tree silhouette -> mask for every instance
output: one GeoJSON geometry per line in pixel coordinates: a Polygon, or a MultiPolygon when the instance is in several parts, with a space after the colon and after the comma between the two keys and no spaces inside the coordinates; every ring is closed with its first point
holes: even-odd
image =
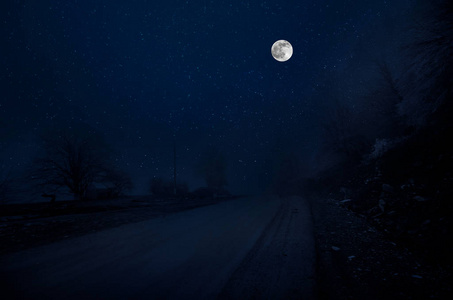
{"type": "Polygon", "coordinates": [[[226,173],[226,168],[227,166],[225,156],[216,148],[211,148],[201,155],[197,168],[198,173],[204,178],[207,185],[207,187],[214,189],[221,189],[227,184],[226,173]]]}
{"type": "Polygon", "coordinates": [[[370,104],[373,115],[368,122],[374,123],[378,127],[377,134],[377,138],[382,138],[397,137],[401,135],[404,128],[401,117],[398,113],[398,107],[403,100],[398,80],[389,67],[388,63],[385,61],[377,61],[376,63],[378,70],[378,79],[374,88],[371,88],[370,92],[366,97],[367,102],[370,104]]]}
{"type": "Polygon", "coordinates": [[[281,195],[288,195],[300,193],[299,186],[301,184],[302,176],[302,165],[299,159],[295,153],[290,152],[288,153],[284,153],[279,160],[273,185],[275,192],[281,195]]]}
{"type": "Polygon", "coordinates": [[[341,155],[348,159],[356,162],[360,161],[362,157],[371,147],[369,139],[363,134],[363,128],[359,126],[359,122],[353,112],[346,106],[338,102],[333,109],[329,122],[324,123],[324,134],[325,138],[324,145],[328,150],[341,155]]]}
{"type": "Polygon", "coordinates": [[[412,124],[416,126],[423,126],[432,114],[441,111],[445,116],[449,118],[449,113],[453,107],[450,100],[453,96],[453,2],[449,0],[442,0],[427,4],[427,7],[423,6],[420,10],[422,10],[414,30],[414,39],[406,48],[409,61],[406,74],[403,79],[402,83],[404,94],[404,100],[399,106],[399,110],[401,114],[407,116],[412,124]]]}
{"type": "Polygon", "coordinates": [[[11,172],[1,171],[0,174],[0,203],[2,204],[6,203],[8,199],[11,195],[13,188],[13,182],[11,174],[11,172]]]}
{"type": "Polygon", "coordinates": [[[133,186],[132,180],[129,175],[125,172],[120,170],[116,170],[111,168],[107,168],[103,179],[101,175],[101,180],[106,186],[112,190],[113,195],[118,196],[123,195],[127,191],[132,190],[133,186]]]}
{"type": "Polygon", "coordinates": [[[181,196],[181,195],[185,195],[189,192],[188,185],[185,183],[176,183],[176,187],[175,189],[174,182],[169,180],[167,181],[159,177],[153,177],[150,182],[149,189],[152,195],[157,196],[172,196],[176,195],[181,196]]]}
{"type": "Polygon", "coordinates": [[[46,193],[54,193],[64,188],[74,195],[75,199],[84,199],[89,188],[96,182],[104,183],[108,181],[114,181],[123,182],[119,188],[124,188],[124,180],[115,180],[123,176],[112,174],[112,169],[108,163],[108,149],[104,143],[101,136],[93,131],[65,131],[61,130],[49,134],[43,138],[43,154],[39,156],[34,160],[31,172],[32,179],[39,188],[46,193]]]}

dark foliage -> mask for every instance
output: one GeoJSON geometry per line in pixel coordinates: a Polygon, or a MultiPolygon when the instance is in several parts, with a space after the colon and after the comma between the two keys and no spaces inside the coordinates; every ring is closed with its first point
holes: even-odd
{"type": "Polygon", "coordinates": [[[341,159],[354,162],[356,163],[360,161],[362,157],[371,147],[370,141],[360,130],[359,123],[352,111],[345,106],[337,102],[328,121],[324,125],[325,142],[324,146],[327,152],[334,152],[339,155],[341,159]]]}
{"type": "Polygon", "coordinates": [[[7,202],[13,191],[13,181],[11,177],[11,173],[9,172],[5,172],[0,174],[0,204],[3,204],[7,202]]]}
{"type": "Polygon", "coordinates": [[[279,161],[275,178],[274,177],[273,188],[274,192],[280,195],[287,195],[300,194],[301,189],[300,187],[300,183],[302,176],[302,165],[298,157],[294,153],[290,153],[283,156],[279,161]]]}
{"type": "Polygon", "coordinates": [[[369,221],[379,227],[393,239],[406,245],[415,251],[434,261],[453,263],[451,243],[446,242],[453,232],[453,147],[451,141],[453,130],[451,119],[453,107],[453,5],[450,1],[438,1],[439,5],[432,5],[428,13],[422,13],[416,27],[417,32],[411,45],[405,49],[409,62],[401,80],[396,80],[385,64],[380,66],[379,71],[384,84],[377,84],[369,103],[381,108],[388,119],[380,125],[383,129],[371,150],[356,139],[361,131],[350,126],[349,122],[351,113],[344,109],[339,109],[334,119],[328,126],[328,143],[333,151],[341,155],[343,159],[333,167],[320,173],[316,180],[316,185],[342,201],[348,208],[367,217],[369,221]]]}
{"type": "Polygon", "coordinates": [[[169,180],[167,181],[161,178],[155,177],[151,179],[150,186],[150,193],[154,196],[160,196],[158,197],[166,196],[170,196],[175,195],[180,196],[187,195],[189,191],[188,185],[185,183],[177,183],[176,186],[176,191],[173,181],[169,180]]]}
{"type": "Polygon", "coordinates": [[[133,187],[132,181],[130,177],[126,172],[119,170],[110,169],[105,175],[103,179],[104,185],[106,185],[108,190],[110,190],[110,193],[116,196],[120,196],[125,194],[125,192],[131,191],[133,187]]]}
{"type": "Polygon", "coordinates": [[[219,189],[202,187],[195,190],[191,193],[191,198],[203,199],[222,198],[231,197],[231,195],[227,190],[223,189],[219,189]]]}
{"type": "Polygon", "coordinates": [[[197,166],[196,167],[198,174],[203,177],[205,181],[208,188],[217,189],[222,189],[226,184],[227,186],[226,171],[227,165],[225,157],[222,152],[215,148],[211,148],[201,155],[201,156],[197,166]]]}
{"type": "Polygon", "coordinates": [[[80,200],[89,198],[88,192],[96,185],[102,185],[111,190],[113,196],[117,196],[132,188],[132,184],[130,178],[123,172],[116,170],[110,162],[109,158],[111,153],[108,147],[103,141],[102,137],[94,131],[82,127],[69,131],[53,131],[42,137],[42,154],[36,158],[30,171],[30,176],[38,191],[50,194],[54,194],[63,190],[67,190],[74,195],[74,198],[80,200]]]}

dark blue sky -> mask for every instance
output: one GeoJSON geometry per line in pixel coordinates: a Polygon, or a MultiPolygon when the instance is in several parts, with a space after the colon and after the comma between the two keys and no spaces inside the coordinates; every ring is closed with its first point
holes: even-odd
{"type": "Polygon", "coordinates": [[[312,160],[318,148],[321,123],[327,101],[318,97],[316,91],[332,70],[340,74],[357,55],[357,45],[376,35],[382,35],[389,28],[380,26],[382,19],[390,19],[407,6],[410,1],[307,0],[303,1],[206,1],[146,1],[142,0],[122,1],[44,1],[11,1],[1,4],[1,20],[0,55],[2,62],[0,116],[0,149],[3,169],[22,169],[34,153],[35,146],[33,137],[46,128],[70,126],[71,122],[87,123],[105,134],[106,138],[117,150],[118,164],[126,169],[135,180],[137,192],[146,191],[146,184],[152,176],[170,177],[172,173],[172,141],[176,140],[178,152],[179,178],[194,187],[202,185],[201,179],[194,176],[193,167],[199,156],[210,144],[224,151],[228,160],[230,189],[238,192],[262,189],[271,178],[276,158],[288,152],[295,151],[309,168],[314,167],[312,160]],[[277,39],[287,39],[294,47],[293,57],[286,63],[275,62],[269,49],[277,39]]]}

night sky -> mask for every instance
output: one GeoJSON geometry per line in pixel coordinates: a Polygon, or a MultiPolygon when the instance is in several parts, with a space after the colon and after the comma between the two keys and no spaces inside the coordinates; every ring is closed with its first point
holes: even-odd
{"type": "MultiPolygon", "coordinates": [[[[299,157],[308,173],[317,168],[317,153],[320,148],[322,126],[333,99],[323,92],[323,86],[339,77],[348,78],[354,68],[354,77],[368,73],[362,63],[377,51],[383,53],[387,43],[398,41],[402,37],[392,32],[412,1],[304,0],[285,1],[203,0],[193,1],[97,0],[43,1],[2,1],[1,8],[0,56],[2,67],[0,78],[0,161],[2,169],[18,172],[26,167],[34,155],[39,133],[48,128],[65,128],[77,123],[85,123],[100,131],[115,150],[117,165],[129,172],[136,186],[134,193],[146,193],[149,179],[155,176],[172,178],[173,141],[177,150],[178,178],[188,183],[192,189],[205,184],[194,172],[194,164],[208,147],[215,146],[226,155],[228,165],[228,189],[235,193],[263,191],[272,180],[279,157],[293,152],[299,157]],[[295,49],[290,61],[282,63],[273,59],[269,48],[279,39],[288,40],[295,49]]],[[[356,86],[348,93],[353,94],[361,88],[356,86]]]]}

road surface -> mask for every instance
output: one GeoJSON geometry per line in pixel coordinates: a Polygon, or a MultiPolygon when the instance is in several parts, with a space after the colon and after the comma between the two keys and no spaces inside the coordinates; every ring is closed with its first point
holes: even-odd
{"type": "Polygon", "coordinates": [[[313,295],[315,255],[311,217],[307,202],[298,197],[280,198],[274,195],[230,200],[213,205],[111,229],[0,257],[0,280],[2,299],[196,299],[312,299],[313,295]]]}

